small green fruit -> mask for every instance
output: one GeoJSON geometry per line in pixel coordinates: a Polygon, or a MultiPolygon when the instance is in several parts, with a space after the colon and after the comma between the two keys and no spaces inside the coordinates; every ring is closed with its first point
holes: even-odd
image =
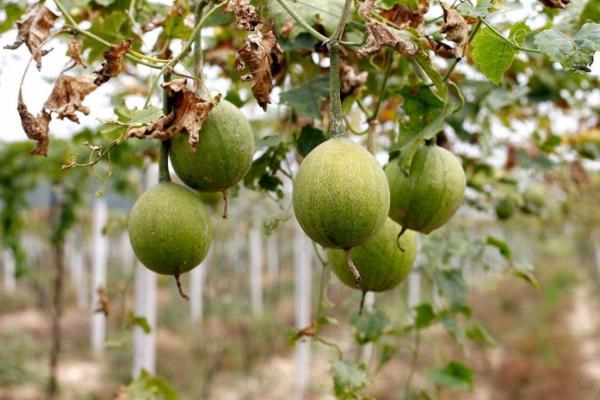
{"type": "Polygon", "coordinates": [[[538,184],[532,184],[523,192],[523,196],[525,207],[529,210],[533,212],[538,212],[544,207],[546,200],[547,195],[547,191],[544,185],[538,184]]]}
{"type": "Polygon", "coordinates": [[[460,206],[463,200],[466,183],[465,175],[462,167],[456,156],[444,148],[434,145],[425,145],[418,149],[413,157],[408,176],[397,162],[389,162],[385,169],[386,174],[390,187],[391,198],[390,217],[405,228],[427,234],[443,225],[453,216],[460,206]]]}
{"type": "Polygon", "coordinates": [[[216,192],[223,191],[239,182],[245,175],[251,166],[254,152],[254,138],[250,124],[238,108],[229,102],[222,100],[209,114],[200,131],[196,151],[192,152],[188,140],[189,135],[180,133],[174,136],[171,140],[170,156],[173,167],[180,179],[187,185],[196,190],[204,192],[216,192]]]}
{"type": "MultiPolygon", "coordinates": [[[[404,280],[412,268],[416,255],[416,243],[414,231],[405,231],[401,237],[398,248],[397,237],[402,228],[389,217],[381,230],[363,245],[355,247],[352,251],[352,257],[355,265],[361,277],[360,288],[363,292],[370,291],[379,292],[393,289],[404,280]]],[[[350,287],[355,288],[355,277],[348,267],[346,253],[342,250],[327,249],[327,253],[329,261],[333,271],[343,283],[350,287]]]]}
{"type": "Polygon", "coordinates": [[[310,238],[324,247],[349,249],[366,242],[382,227],[389,209],[389,188],[382,169],[371,154],[366,149],[347,138],[340,137],[331,139],[314,148],[303,161],[295,178],[293,192],[293,205],[296,217],[303,230],[310,238]]]}
{"type": "Polygon", "coordinates": [[[129,214],[128,228],[130,240],[134,251],[138,259],[148,268],[156,273],[168,275],[176,275],[187,272],[200,264],[208,252],[212,239],[212,229],[209,217],[199,196],[186,188],[169,182],[164,182],[156,185],[147,190],[135,203],[129,214]]]}
{"type": "Polygon", "coordinates": [[[508,198],[501,198],[496,205],[495,211],[498,219],[502,220],[506,220],[510,218],[513,214],[515,210],[515,202],[508,198]]]}

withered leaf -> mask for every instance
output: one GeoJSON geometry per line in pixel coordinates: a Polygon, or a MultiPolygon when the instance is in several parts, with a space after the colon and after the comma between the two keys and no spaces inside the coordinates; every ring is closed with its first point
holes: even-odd
{"type": "Polygon", "coordinates": [[[580,160],[574,160],[570,165],[570,174],[572,179],[577,185],[581,185],[586,183],[590,180],[588,174],[582,164],[580,160]]]}
{"type": "Polygon", "coordinates": [[[200,130],[209,113],[220,101],[221,97],[220,95],[211,100],[202,99],[196,96],[192,91],[188,89],[186,79],[180,78],[166,83],[162,85],[170,99],[172,111],[149,125],[142,127],[130,129],[127,134],[127,137],[146,138],[151,138],[163,141],[169,139],[179,132],[184,130],[188,133],[190,146],[194,152],[199,139],[200,130]]]}
{"type": "Polygon", "coordinates": [[[243,78],[244,80],[253,81],[252,92],[261,107],[266,111],[269,100],[269,96],[274,85],[273,81],[274,77],[282,70],[284,61],[284,55],[282,50],[272,29],[266,26],[262,26],[260,30],[257,30],[249,34],[242,47],[237,51],[235,64],[238,72],[243,71],[247,66],[251,74],[243,78]]]}
{"type": "Polygon", "coordinates": [[[227,11],[234,13],[237,25],[238,25],[249,31],[254,29],[257,25],[261,23],[261,19],[253,5],[251,5],[250,0],[230,0],[227,6],[227,11]]]}
{"type": "Polygon", "coordinates": [[[380,52],[384,46],[390,47],[397,51],[404,56],[411,57],[417,54],[418,50],[418,46],[407,38],[402,36],[400,32],[386,26],[378,22],[367,22],[367,39],[363,47],[358,50],[358,54],[363,57],[366,57],[380,52]]]}
{"type": "Polygon", "coordinates": [[[541,3],[546,7],[551,8],[560,9],[564,9],[570,4],[571,0],[537,0],[541,3]]]}
{"type": "Polygon", "coordinates": [[[131,49],[132,44],[132,40],[126,39],[120,43],[112,46],[102,54],[106,61],[104,62],[99,70],[94,72],[97,77],[94,82],[98,86],[99,86],[106,82],[111,78],[120,74],[122,70],[122,63],[124,55],[131,49]]]}
{"type": "Polygon", "coordinates": [[[29,154],[47,156],[49,139],[48,136],[49,128],[49,124],[51,120],[51,115],[43,109],[40,115],[35,116],[29,112],[23,100],[21,91],[19,91],[18,100],[18,111],[21,121],[22,126],[28,138],[37,142],[36,147],[29,154]]]}
{"type": "Polygon", "coordinates": [[[466,50],[469,39],[468,28],[466,20],[454,9],[448,9],[444,8],[444,23],[441,32],[444,33],[447,40],[456,43],[454,47],[449,46],[449,45],[433,39],[430,40],[434,51],[439,56],[447,58],[462,58],[466,50]]]}
{"type": "Polygon", "coordinates": [[[358,13],[367,23],[367,38],[363,47],[358,50],[359,56],[366,57],[380,52],[384,46],[390,47],[399,52],[403,55],[408,57],[413,56],[417,53],[418,47],[408,39],[402,36],[400,32],[388,27],[381,23],[373,21],[370,14],[374,6],[374,0],[366,0],[359,6],[358,13]]]}
{"type": "Polygon", "coordinates": [[[96,309],[93,311],[96,313],[100,313],[104,314],[105,317],[108,317],[110,313],[110,305],[106,290],[104,287],[98,287],[96,291],[98,298],[98,304],[96,305],[96,309]]]}
{"type": "Polygon", "coordinates": [[[85,68],[85,64],[82,58],[81,52],[82,50],[82,43],[79,39],[73,39],[69,41],[68,46],[68,54],[75,63],[85,68]]]}
{"type": "Polygon", "coordinates": [[[407,6],[402,4],[395,4],[392,8],[381,10],[380,15],[401,29],[411,28],[418,29],[422,28],[424,20],[424,16],[427,12],[429,8],[429,1],[420,1],[418,9],[414,10],[407,6]]]}
{"type": "Polygon", "coordinates": [[[361,3],[358,9],[358,13],[365,21],[370,22],[372,21],[370,14],[373,9],[375,2],[374,0],[366,0],[362,3],[361,3]]]}
{"type": "Polygon", "coordinates": [[[44,104],[43,108],[47,111],[57,112],[58,118],[62,119],[67,118],[74,122],[79,123],[79,119],[75,112],[80,112],[84,114],[89,114],[89,109],[81,104],[88,94],[92,92],[98,87],[94,82],[96,76],[92,75],[70,76],[61,74],[55,82],[52,92],[44,104]]]}
{"type": "Polygon", "coordinates": [[[340,88],[342,99],[354,93],[362,86],[366,83],[368,75],[366,71],[359,73],[350,65],[342,61],[340,68],[340,88]]]}
{"type": "Polygon", "coordinates": [[[41,69],[41,57],[48,53],[40,49],[48,37],[53,26],[58,17],[41,2],[37,2],[30,6],[23,16],[17,21],[18,35],[15,41],[12,45],[6,45],[5,49],[16,49],[25,43],[36,62],[37,69],[41,69]]]}

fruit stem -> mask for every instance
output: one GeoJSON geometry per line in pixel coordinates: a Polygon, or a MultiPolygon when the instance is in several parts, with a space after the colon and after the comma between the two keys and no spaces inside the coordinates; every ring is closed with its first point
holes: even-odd
{"type": "Polygon", "coordinates": [[[330,127],[331,137],[342,137],[346,135],[346,133],[342,111],[342,108],[340,92],[340,71],[339,42],[333,41],[328,43],[330,60],[330,91],[329,95],[330,99],[330,110],[331,118],[330,127]]]}
{"type": "Polygon", "coordinates": [[[396,242],[397,246],[400,250],[400,251],[404,252],[406,250],[401,246],[400,242],[401,238],[406,231],[407,229],[404,227],[402,227],[402,228],[398,235],[397,234],[396,242]]]}
{"type": "Polygon", "coordinates": [[[343,116],[340,92],[340,42],[345,28],[352,4],[352,0],[345,0],[343,11],[333,35],[328,39],[326,43],[328,47],[330,60],[330,91],[329,95],[331,120],[330,127],[331,137],[341,137],[346,135],[345,124],[343,116]]]}
{"type": "MultiPolygon", "coordinates": [[[[159,163],[159,182],[171,182],[168,163],[169,156],[170,140],[168,139],[161,142],[160,156],[159,163]]],[[[163,92],[163,112],[166,116],[171,110],[170,99],[166,88],[163,92]]],[[[165,74],[163,79],[167,83],[170,79],[170,74],[165,74]]]]}
{"type": "Polygon", "coordinates": [[[179,294],[180,296],[181,297],[187,301],[189,301],[189,296],[183,291],[180,279],[180,273],[178,272],[176,272],[174,276],[179,294]]]}
{"type": "Polygon", "coordinates": [[[229,214],[229,201],[228,190],[226,189],[225,188],[222,192],[223,196],[223,200],[224,204],[223,209],[223,219],[227,219],[229,214]]]}
{"type": "Polygon", "coordinates": [[[360,274],[354,263],[352,258],[351,249],[343,249],[346,253],[348,266],[350,270],[354,276],[355,280],[355,286],[356,288],[360,288],[361,278],[360,274]]]}
{"type": "MultiPolygon", "coordinates": [[[[194,72],[195,94],[203,98],[207,98],[209,97],[207,89],[204,82],[203,71],[203,66],[204,62],[203,58],[202,41],[202,29],[200,29],[195,39],[193,51],[194,67],[194,72]]],[[[205,9],[209,1],[205,0],[198,0],[195,9],[195,21],[200,21],[203,17],[205,9]]]]}
{"type": "Polygon", "coordinates": [[[367,291],[362,291],[360,304],[359,309],[359,311],[358,315],[361,316],[362,316],[364,308],[367,291]]]}

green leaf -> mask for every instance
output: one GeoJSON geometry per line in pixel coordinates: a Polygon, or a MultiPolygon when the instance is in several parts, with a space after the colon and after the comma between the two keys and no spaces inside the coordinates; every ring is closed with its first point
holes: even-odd
{"type": "Polygon", "coordinates": [[[24,13],[25,9],[21,7],[17,4],[9,3],[4,6],[4,10],[6,15],[4,20],[0,21],[0,33],[4,33],[10,29],[16,27],[15,23],[21,16],[24,13]]]}
{"type": "Polygon", "coordinates": [[[589,0],[584,7],[580,15],[580,23],[591,22],[600,23],[600,0],[589,0]]]}
{"type": "Polygon", "coordinates": [[[498,249],[500,253],[504,258],[510,262],[512,262],[512,253],[510,247],[507,242],[506,242],[491,235],[489,235],[486,240],[486,244],[494,247],[498,249]]]}
{"type": "Polygon", "coordinates": [[[280,97],[280,101],[293,108],[298,115],[314,119],[320,119],[321,117],[320,106],[321,102],[328,94],[329,78],[327,74],[322,74],[305,84],[294,88],[286,92],[281,93],[280,97]]]}
{"type": "Polygon", "coordinates": [[[473,386],[473,374],[470,368],[456,361],[450,361],[445,367],[433,367],[427,371],[427,377],[435,386],[446,387],[462,390],[470,390],[473,386]]]}
{"type": "Polygon", "coordinates": [[[508,39],[498,35],[490,29],[485,27],[479,30],[475,36],[471,44],[473,57],[474,61],[478,64],[481,71],[490,81],[497,85],[501,82],[503,74],[512,64],[514,57],[519,51],[514,45],[523,45],[526,36],[532,31],[524,22],[518,22],[512,26],[508,39]]]}
{"type": "Polygon", "coordinates": [[[148,108],[139,110],[135,108],[131,109],[127,108],[125,104],[123,104],[113,110],[117,117],[118,124],[110,121],[105,122],[100,129],[100,133],[111,140],[114,140],[122,136],[128,128],[122,124],[137,126],[150,123],[160,118],[163,114],[162,110],[158,107],[150,106],[148,108]]]}
{"type": "Polygon", "coordinates": [[[470,1],[465,1],[459,4],[456,8],[459,13],[464,16],[468,16],[478,18],[485,18],[489,14],[490,10],[493,6],[491,0],[479,0],[476,7],[470,1]]]}
{"type": "Polygon", "coordinates": [[[178,400],[179,396],[175,391],[163,378],[149,374],[146,370],[142,370],[140,377],[129,384],[126,389],[127,398],[139,400],[150,400],[154,399],[167,400],[178,400]]]}
{"type": "Polygon", "coordinates": [[[390,153],[391,159],[399,155],[397,162],[401,165],[404,170],[408,170],[414,154],[418,148],[422,141],[434,138],[438,133],[444,129],[446,118],[457,110],[458,106],[451,102],[445,103],[428,87],[417,86],[403,88],[399,92],[404,98],[403,110],[405,114],[399,125],[399,134],[397,142],[390,153]]]}
{"type": "Polygon", "coordinates": [[[302,128],[299,136],[297,140],[297,148],[298,152],[302,157],[306,157],[312,150],[320,144],[327,140],[325,133],[319,129],[309,125],[302,126],[302,128]]]}
{"type": "Polygon", "coordinates": [[[414,324],[417,329],[421,329],[426,327],[430,325],[437,320],[437,316],[430,304],[420,304],[414,308],[415,314],[415,320],[414,324]]]}
{"type": "Polygon", "coordinates": [[[282,187],[283,183],[277,175],[279,171],[282,171],[282,163],[286,156],[289,148],[289,144],[281,141],[280,137],[276,135],[271,135],[262,139],[257,142],[257,147],[260,148],[269,145],[261,156],[254,160],[250,169],[244,178],[244,185],[251,190],[274,192],[278,198],[283,198],[283,192],[282,187]]]}
{"type": "Polygon", "coordinates": [[[497,343],[494,339],[484,327],[478,324],[474,324],[465,330],[466,337],[474,341],[482,342],[483,343],[490,347],[496,347],[497,343]]]}
{"type": "Polygon", "coordinates": [[[136,326],[140,327],[146,335],[152,332],[152,330],[146,318],[142,316],[137,316],[132,313],[131,313],[129,317],[129,326],[132,328],[136,326]]]}
{"type": "Polygon", "coordinates": [[[332,362],[332,369],[334,384],[334,392],[337,398],[346,400],[353,399],[361,399],[363,398],[358,392],[369,384],[369,382],[363,365],[352,362],[348,362],[338,359],[337,359],[332,362]]]}
{"type": "Polygon", "coordinates": [[[532,286],[537,289],[539,289],[540,285],[537,279],[534,274],[534,270],[533,265],[527,262],[519,260],[514,263],[510,271],[516,276],[532,286]]]}
{"type": "Polygon", "coordinates": [[[539,50],[546,54],[552,59],[560,63],[564,68],[589,72],[589,68],[593,61],[594,53],[600,49],[600,24],[596,23],[586,23],[574,37],[570,38],[563,33],[555,29],[546,30],[536,35],[534,42],[539,50]]]}
{"type": "MultiPolygon", "coordinates": [[[[119,11],[115,11],[105,17],[97,17],[92,21],[92,25],[89,30],[96,35],[114,44],[121,42],[124,38],[129,38],[134,36],[129,23],[127,15],[123,12],[119,11]]],[[[91,49],[88,59],[90,63],[101,58],[103,53],[106,49],[105,46],[87,37],[84,37],[83,42],[84,48],[88,48],[91,49]]]]}
{"type": "Polygon", "coordinates": [[[556,166],[557,163],[544,154],[530,155],[525,151],[519,149],[516,154],[517,164],[524,168],[537,168],[543,170],[547,170],[551,169],[556,166]]]}
{"type": "Polygon", "coordinates": [[[390,320],[380,311],[370,312],[364,311],[362,315],[354,314],[351,319],[351,324],[355,326],[356,330],[355,336],[358,343],[363,344],[371,342],[375,342],[381,338],[390,324],[390,320]]]}
{"type": "Polygon", "coordinates": [[[278,146],[282,141],[280,136],[278,135],[269,135],[256,140],[255,145],[255,149],[258,150],[265,148],[278,146]]]}
{"type": "Polygon", "coordinates": [[[468,289],[467,285],[464,279],[462,271],[458,269],[453,269],[449,270],[436,270],[434,276],[435,282],[442,294],[449,298],[453,306],[458,306],[464,304],[468,289]]]}

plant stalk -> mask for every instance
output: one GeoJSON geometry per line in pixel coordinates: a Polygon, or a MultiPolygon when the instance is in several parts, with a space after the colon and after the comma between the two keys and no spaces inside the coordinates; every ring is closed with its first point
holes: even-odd
{"type": "MultiPolygon", "coordinates": [[[[159,163],[159,182],[171,182],[168,163],[169,158],[170,138],[161,142],[160,156],[159,163]]],[[[171,111],[171,107],[170,100],[167,89],[164,89],[163,94],[163,112],[166,116],[171,111]]],[[[164,82],[168,82],[170,79],[170,74],[164,74],[164,82]]]]}

